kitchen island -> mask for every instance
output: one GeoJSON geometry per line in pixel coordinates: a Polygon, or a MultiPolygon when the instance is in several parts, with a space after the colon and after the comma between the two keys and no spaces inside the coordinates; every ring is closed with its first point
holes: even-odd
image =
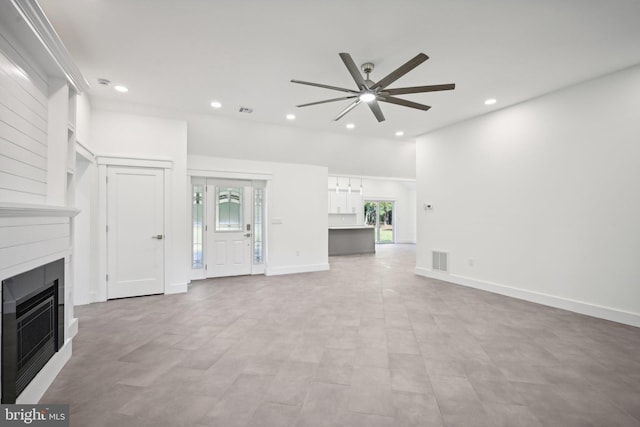
{"type": "Polygon", "coordinates": [[[374,234],[375,228],[367,226],[357,226],[339,226],[329,227],[328,244],[328,256],[375,253],[375,238],[374,234]]]}

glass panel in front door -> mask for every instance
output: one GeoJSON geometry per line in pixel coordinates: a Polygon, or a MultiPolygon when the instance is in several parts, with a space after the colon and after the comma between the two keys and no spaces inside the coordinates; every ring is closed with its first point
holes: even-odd
{"type": "Polygon", "coordinates": [[[243,187],[216,187],[215,212],[216,212],[215,221],[215,231],[243,231],[243,187]]]}

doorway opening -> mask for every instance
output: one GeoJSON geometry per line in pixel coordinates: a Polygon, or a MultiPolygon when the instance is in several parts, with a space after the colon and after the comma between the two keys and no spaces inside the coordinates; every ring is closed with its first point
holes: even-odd
{"type": "Polygon", "coordinates": [[[375,227],[375,243],[380,244],[395,243],[395,237],[393,221],[394,201],[386,200],[365,200],[364,207],[364,222],[366,226],[375,227]]]}
{"type": "Polygon", "coordinates": [[[197,279],[255,274],[265,274],[265,227],[266,181],[234,180],[192,177],[191,186],[192,219],[191,224],[192,247],[191,256],[192,279],[197,279]]]}

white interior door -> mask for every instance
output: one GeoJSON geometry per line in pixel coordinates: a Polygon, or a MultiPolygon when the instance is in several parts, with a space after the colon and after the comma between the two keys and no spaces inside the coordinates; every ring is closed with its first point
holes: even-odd
{"type": "Polygon", "coordinates": [[[108,253],[107,266],[108,278],[108,299],[164,293],[164,173],[163,169],[143,168],[107,167],[107,237],[108,253]]]}
{"type": "Polygon", "coordinates": [[[252,234],[251,226],[252,220],[252,188],[250,183],[234,181],[207,180],[207,187],[207,217],[207,230],[206,273],[207,277],[219,277],[251,274],[251,266],[252,258],[251,254],[252,234]]]}

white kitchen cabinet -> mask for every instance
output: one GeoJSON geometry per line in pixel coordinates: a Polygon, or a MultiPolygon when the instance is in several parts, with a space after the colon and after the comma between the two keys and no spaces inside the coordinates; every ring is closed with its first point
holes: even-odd
{"type": "Polygon", "coordinates": [[[347,194],[346,192],[337,192],[334,190],[329,190],[329,213],[340,214],[349,213],[348,209],[347,194]]]}

